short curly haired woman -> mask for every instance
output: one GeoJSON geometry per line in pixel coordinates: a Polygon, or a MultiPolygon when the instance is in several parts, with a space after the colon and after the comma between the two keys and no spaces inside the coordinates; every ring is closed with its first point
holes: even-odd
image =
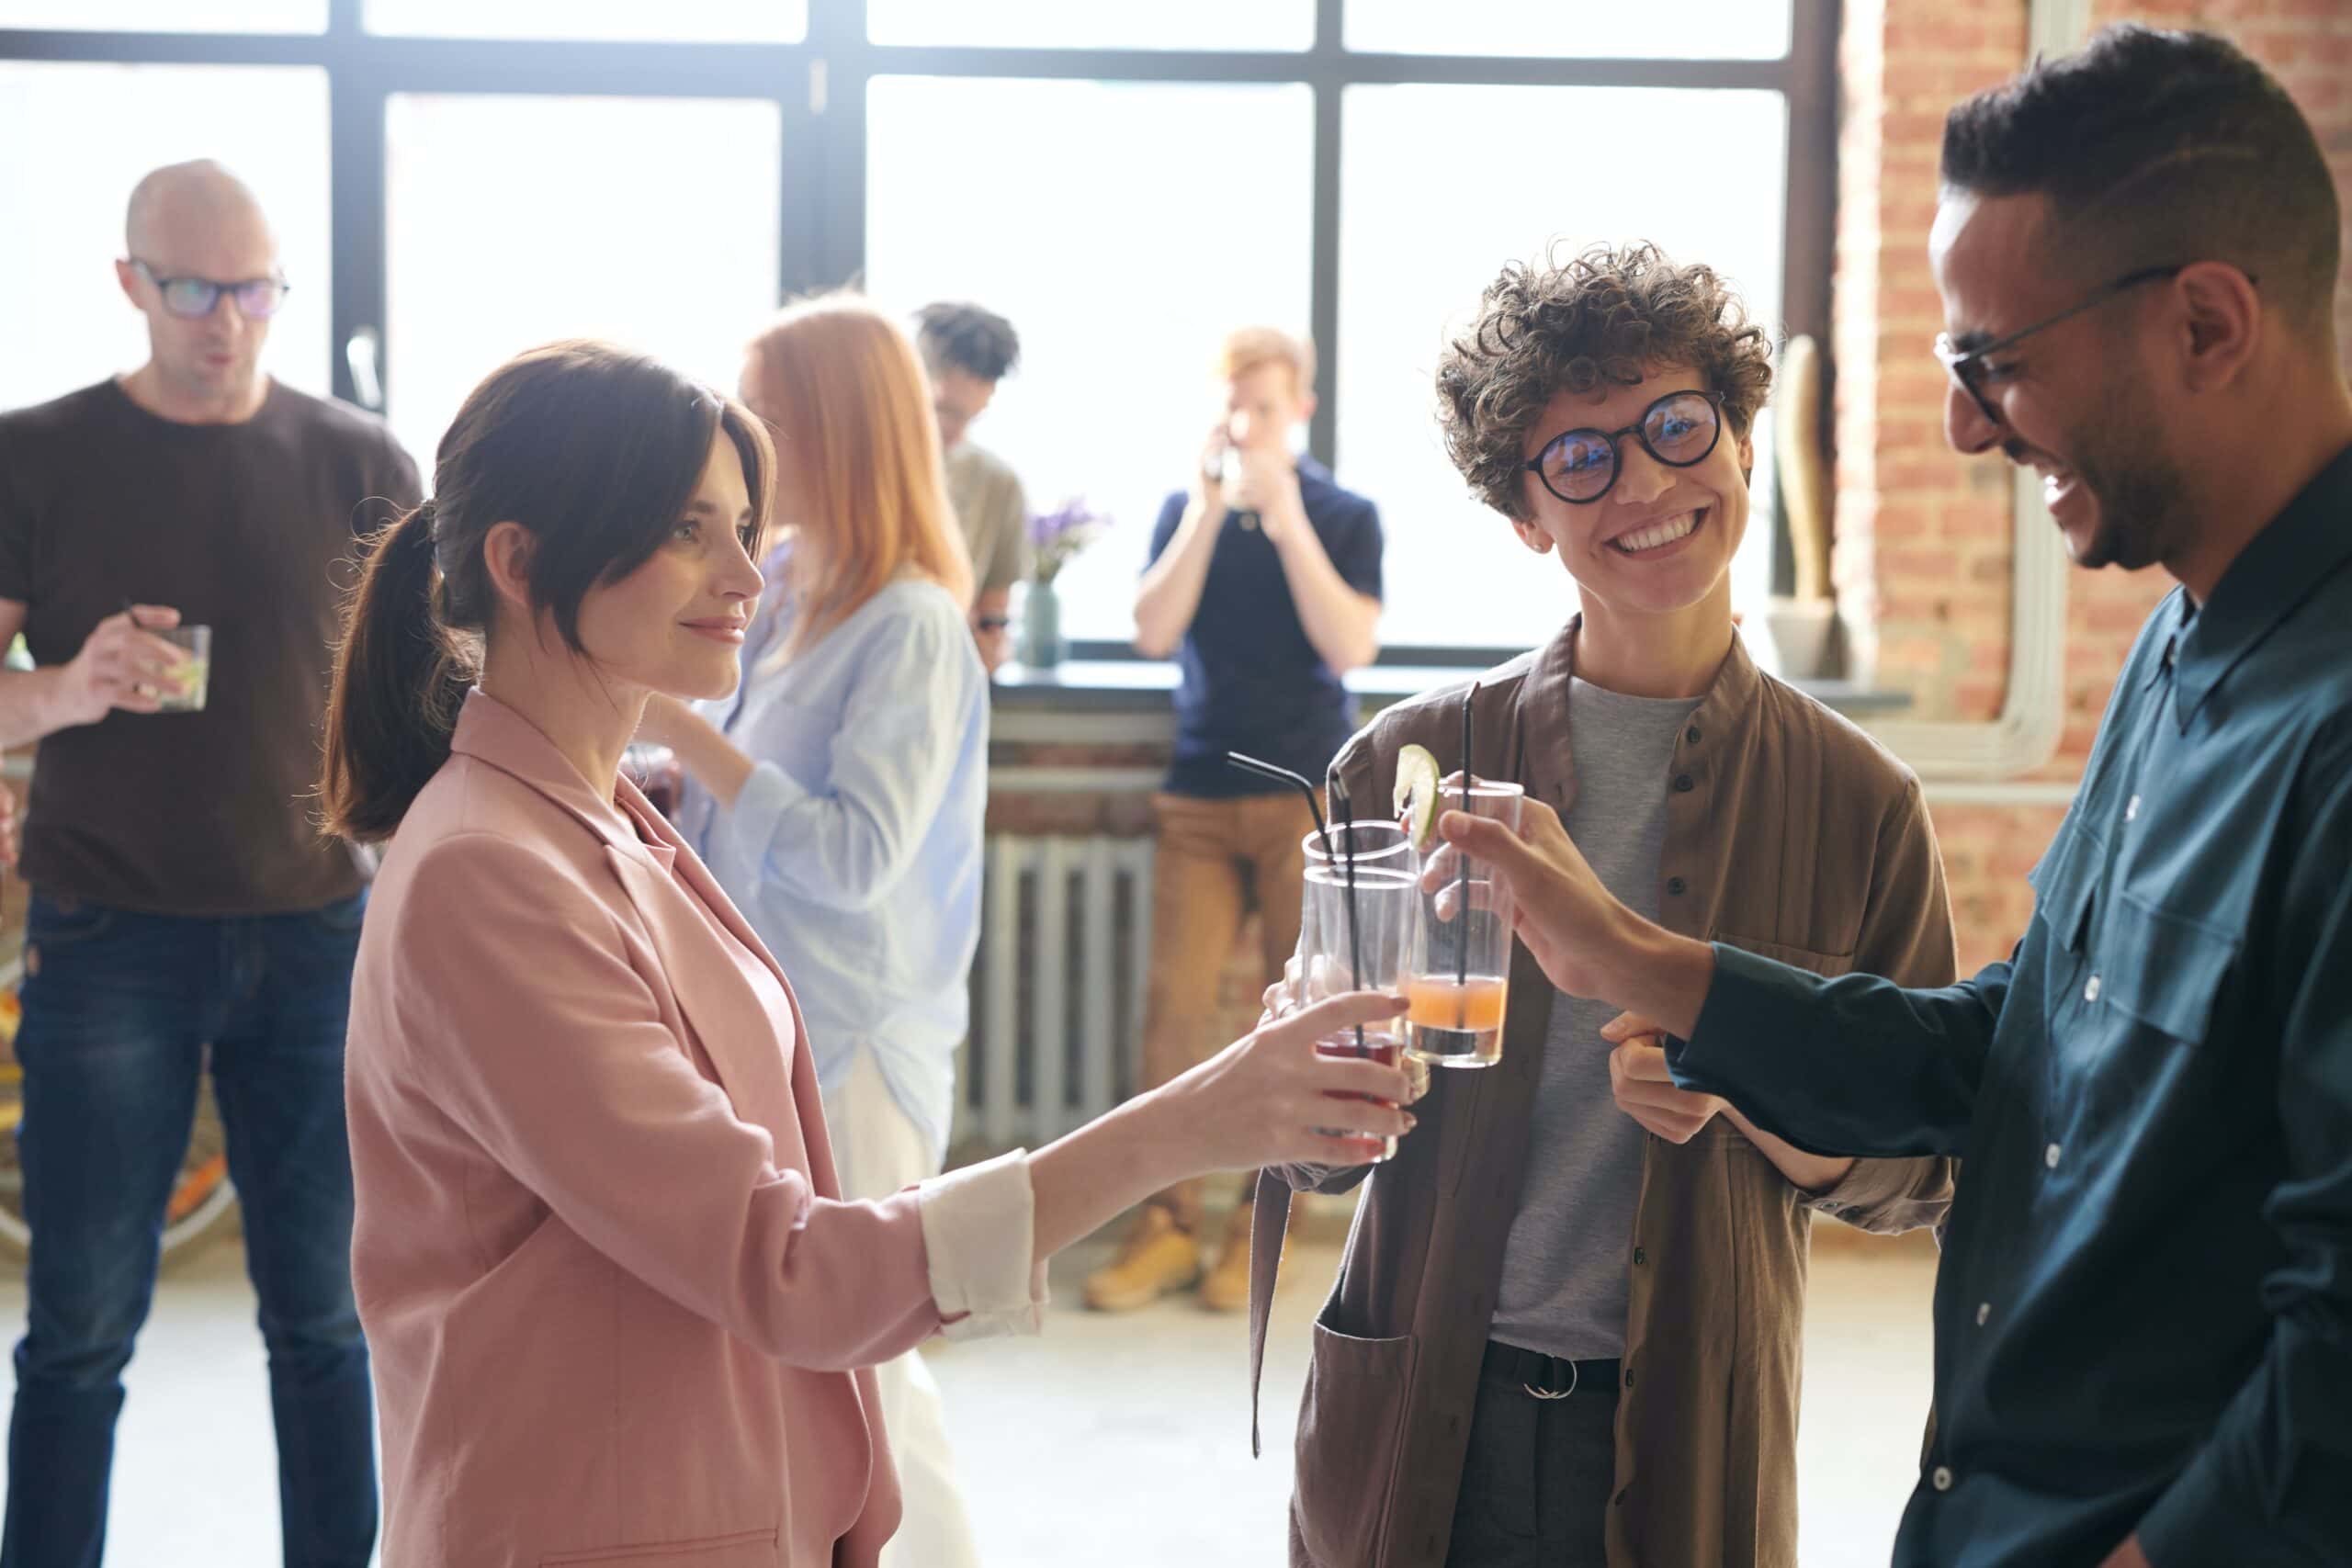
{"type": "MultiPolygon", "coordinates": [[[[1381,1168],[1286,1167],[1260,1191],[1261,1235],[1271,1235],[1288,1186],[1336,1190],[1370,1179],[1340,1281],[1319,1321],[1299,1434],[1291,1556],[1294,1564],[1691,1564],[1784,1568],[1796,1562],[1794,1450],[1808,1225],[1814,1209],[1881,1232],[1936,1223],[1951,1194],[1948,1161],[1826,1158],[1771,1138],[1722,1101],[1676,1089],[1640,1021],[1612,1029],[1610,1010],[1555,991],[1523,952],[1515,956],[1501,1062],[1483,1073],[1439,1073],[1419,1112],[1429,1130],[1381,1168]]],[[[1672,929],[1757,948],[1829,974],[1856,969],[1945,985],[1956,959],[1939,861],[1915,778],[1844,719],[1756,669],[1735,635],[1728,570],[1750,519],[1751,425],[1770,384],[1770,343],[1719,274],[1635,245],[1503,269],[1437,369],[1442,438],[1469,485],[1536,555],[1556,555],[1580,607],[1551,643],[1479,678],[1473,772],[1516,782],[1562,817],[1615,896],[1672,929]]],[[[1397,750],[1414,741],[1455,762],[1464,687],[1456,685],[1385,711],[1340,754],[1334,771],[1355,799],[1389,799],[1397,750]]]]}

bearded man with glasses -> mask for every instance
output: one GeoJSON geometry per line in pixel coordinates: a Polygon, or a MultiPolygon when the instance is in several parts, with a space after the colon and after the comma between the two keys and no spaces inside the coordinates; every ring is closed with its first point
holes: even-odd
{"type": "Polygon", "coordinates": [[[353,1199],[341,1089],[348,994],[365,897],[362,867],[315,827],[314,783],[340,596],[363,533],[421,497],[416,468],[372,415],[289,389],[260,371],[260,354],[287,290],[269,225],[251,190],[215,164],[158,169],[131,196],[119,283],[147,321],[151,356],[137,370],[0,419],[0,646],[23,632],[37,668],[0,673],[0,746],[40,741],[21,863],[31,887],[17,1054],[25,1075],[20,1150],[30,1241],[28,1329],[17,1347],[2,1566],[94,1568],[101,1561],[121,1376],[153,1291],[162,1224],[209,1056],[268,1356],[287,1564],[360,1566],[371,1555],[377,1519],[368,1366],[347,1271],[353,1199]],[[168,638],[182,626],[209,627],[208,669],[168,638]]]}

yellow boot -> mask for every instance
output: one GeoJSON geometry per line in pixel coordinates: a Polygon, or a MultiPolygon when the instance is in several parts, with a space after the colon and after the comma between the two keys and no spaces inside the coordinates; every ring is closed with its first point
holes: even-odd
{"type": "Polygon", "coordinates": [[[1201,1276],[1201,1253],[1197,1238],[1179,1226],[1168,1208],[1154,1202],[1140,1210],[1114,1260],[1087,1277],[1082,1292],[1088,1307],[1097,1311],[1124,1312],[1148,1305],[1164,1293],[1191,1287],[1201,1276]]]}
{"type": "Polygon", "coordinates": [[[1251,1230],[1255,1206],[1247,1202],[1235,1206],[1228,1219],[1223,1248],[1216,1264],[1201,1284],[1200,1298],[1203,1308],[1218,1312],[1238,1312],[1247,1308],[1250,1299],[1251,1230]]]}

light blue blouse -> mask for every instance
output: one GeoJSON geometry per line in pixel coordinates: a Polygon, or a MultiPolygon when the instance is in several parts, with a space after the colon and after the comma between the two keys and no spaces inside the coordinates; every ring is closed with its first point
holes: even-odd
{"type": "Polygon", "coordinates": [[[804,1011],[821,1090],[834,1094],[863,1051],[872,1052],[897,1102],[944,1154],[954,1109],[955,1055],[968,1025],[968,976],[978,937],[987,764],[988,682],[962,607],[937,583],[910,578],[893,582],[782,669],[761,674],[762,659],[789,637],[796,613],[771,568],[771,587],[745,642],[743,684],[735,698],[703,708],[756,766],[731,809],[690,781],[681,796],[678,825],[785,969],[804,1011]]]}

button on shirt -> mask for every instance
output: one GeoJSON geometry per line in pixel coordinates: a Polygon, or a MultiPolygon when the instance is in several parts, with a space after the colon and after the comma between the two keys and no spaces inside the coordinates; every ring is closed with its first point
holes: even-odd
{"type": "Polygon", "coordinates": [[[776,561],[743,655],[745,680],[735,700],[705,710],[756,764],[731,809],[692,783],[682,794],[678,825],[789,977],[803,1011],[822,1093],[836,1094],[861,1050],[873,1052],[896,1102],[944,1154],[952,1117],[955,1054],[968,1024],[967,978],[978,940],[986,781],[987,683],[961,607],[937,583],[908,578],[892,583],[779,670],[762,667],[791,634],[795,615],[776,561]]]}
{"type": "Polygon", "coordinates": [[[1932,1151],[1964,1156],[1936,1292],[1937,1442],[1897,1539],[1897,1564],[2091,1564],[2133,1531],[2158,1565],[2344,1562],[2352,1551],[2352,450],[2346,451],[2245,548],[2200,610],[2178,591],[2156,610],[2123,671],[2074,807],[2033,875],[2037,910],[2013,957],[1948,990],[1907,991],[1866,976],[1826,981],[1719,946],[1715,980],[1691,1040],[1668,1046],[1678,1082],[1734,1099],[1762,1124],[1809,1147],[1880,1156],[1932,1151]]]}

